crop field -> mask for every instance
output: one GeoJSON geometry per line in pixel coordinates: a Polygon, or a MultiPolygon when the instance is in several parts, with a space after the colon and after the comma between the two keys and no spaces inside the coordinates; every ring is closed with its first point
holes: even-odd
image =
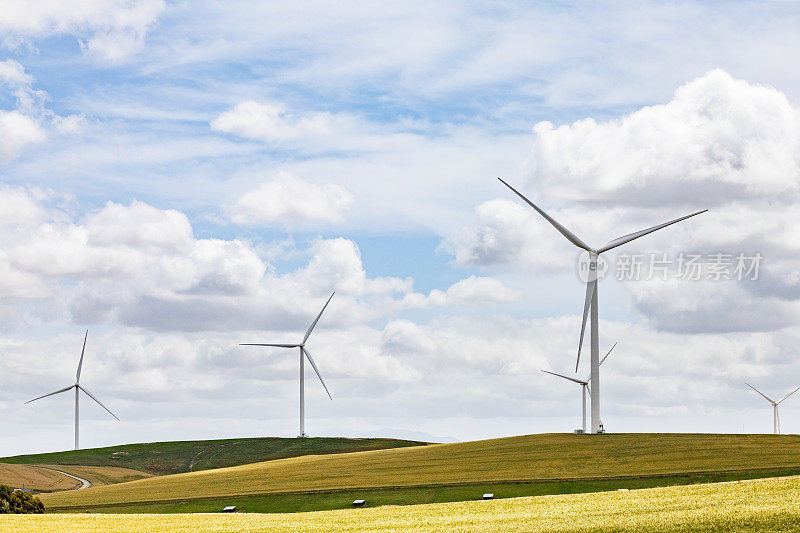
{"type": "Polygon", "coordinates": [[[408,506],[396,506],[286,514],[109,515],[88,514],[0,515],[0,531],[13,531],[21,533],[66,532],[95,533],[110,531],[137,533],[152,532],[205,533],[226,531],[238,533],[261,532],[442,532],[446,531],[573,532],[607,530],[618,532],[635,531],[661,532],[764,531],[797,531],[800,520],[800,479],[793,477],[763,480],[606,492],[408,506]]]}
{"type": "Polygon", "coordinates": [[[66,490],[74,488],[79,484],[73,479],[53,471],[26,465],[17,465],[0,463],[0,483],[15,488],[24,488],[36,491],[43,491],[66,490]]]}
{"type": "Polygon", "coordinates": [[[119,483],[152,477],[152,474],[127,468],[117,467],[95,466],[65,465],[42,465],[51,468],[56,469],[87,480],[91,482],[92,486],[99,486],[119,483]]]}
{"type": "MultiPolygon", "coordinates": [[[[288,495],[315,492],[438,487],[445,492],[457,486],[503,484],[507,486],[535,482],[566,482],[582,484],[603,480],[622,480],[633,484],[632,479],[707,474],[749,477],[756,471],[761,475],[780,475],[800,469],[800,437],[785,435],[628,434],[599,435],[544,434],[462,443],[434,445],[321,456],[304,456],[227,468],[152,478],[84,490],[43,495],[44,504],[51,510],[93,510],[106,506],[128,506],[147,503],[185,504],[194,500],[280,494],[288,495]]],[[[429,501],[422,497],[413,503],[429,501]]],[[[579,492],[568,489],[555,492],[579,492]]]]}
{"type": "Polygon", "coordinates": [[[151,474],[120,467],[93,467],[62,465],[21,465],[0,463],[0,483],[16,488],[25,488],[37,492],[48,492],[75,489],[79,483],[75,480],[62,474],[46,469],[50,468],[62,471],[90,481],[95,486],[118,483],[151,477],[151,474]]]}
{"type": "Polygon", "coordinates": [[[0,459],[0,462],[18,464],[104,466],[121,467],[157,475],[196,471],[313,454],[318,455],[422,445],[427,443],[394,439],[372,438],[357,439],[330,437],[308,438],[304,439],[268,437],[264,438],[229,439],[197,441],[181,441],[132,444],[110,447],[16,456],[0,459]]]}

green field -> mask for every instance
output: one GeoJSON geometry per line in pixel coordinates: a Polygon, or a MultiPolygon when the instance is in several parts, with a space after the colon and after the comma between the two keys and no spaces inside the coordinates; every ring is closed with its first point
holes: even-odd
{"type": "Polygon", "coordinates": [[[215,510],[222,503],[239,502],[246,508],[252,505],[252,510],[279,510],[306,509],[316,501],[330,507],[346,505],[347,501],[334,495],[369,494],[386,503],[418,503],[451,499],[471,499],[485,487],[494,487],[499,496],[547,492],[576,492],[609,488],[662,485],[709,480],[772,476],[798,472],[800,468],[800,437],[783,435],[633,434],[593,435],[545,434],[452,444],[443,444],[321,456],[305,456],[226,468],[153,478],[84,490],[44,495],[43,500],[49,510],[90,509],[180,511],[215,510]]]}
{"type": "Polygon", "coordinates": [[[800,526],[800,478],[782,478],[777,479],[610,492],[435,504],[281,514],[110,515],[89,514],[0,516],[0,530],[27,533],[59,532],[94,533],[113,531],[128,533],[162,532],[193,533],[229,532],[240,533],[271,532],[383,532],[400,531],[405,533],[486,531],[523,532],[574,532],[593,531],[640,532],[797,531],[800,526]]]}
{"type": "Polygon", "coordinates": [[[274,437],[194,441],[184,441],[132,444],[111,447],[15,456],[0,459],[0,463],[97,466],[123,467],[156,475],[171,474],[225,467],[312,454],[317,455],[422,445],[427,443],[394,439],[371,438],[363,439],[337,438],[280,438],[274,437]]]}

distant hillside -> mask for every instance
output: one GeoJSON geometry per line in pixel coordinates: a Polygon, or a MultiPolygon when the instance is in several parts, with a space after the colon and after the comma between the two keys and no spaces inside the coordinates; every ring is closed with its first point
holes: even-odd
{"type": "Polygon", "coordinates": [[[0,459],[0,463],[97,466],[124,467],[156,475],[182,473],[308,455],[323,455],[350,452],[424,445],[428,443],[394,439],[372,438],[356,439],[335,437],[293,438],[266,437],[262,438],[231,439],[198,441],[181,441],[132,444],[100,448],[16,456],[0,459]]]}
{"type": "MultiPolygon", "coordinates": [[[[481,494],[479,484],[506,484],[488,492],[511,494],[512,485],[530,484],[527,490],[536,490],[537,484],[568,483],[571,491],[593,490],[585,482],[595,480],[622,480],[621,487],[640,486],[636,479],[649,478],[655,483],[671,484],[689,482],[701,473],[718,473],[721,480],[757,476],[762,477],[797,473],[800,468],[800,436],[790,435],[667,434],[617,434],[597,435],[542,434],[480,441],[311,457],[298,457],[221,469],[159,477],[78,491],[46,495],[45,506],[54,509],[97,509],[101,507],[150,503],[185,502],[207,498],[212,504],[209,509],[196,508],[191,510],[213,510],[221,504],[238,506],[239,496],[278,495],[282,498],[303,493],[313,493],[313,499],[322,499],[321,492],[350,491],[345,497],[361,494],[368,488],[392,492],[402,488],[406,504],[436,501],[440,496],[424,491],[409,495],[407,488],[471,486],[470,495],[463,491],[447,498],[473,498],[481,494]]],[[[241,502],[243,508],[254,510],[255,506],[241,502]]],[[[261,508],[278,508],[271,503],[261,508]]],[[[349,504],[343,497],[340,505],[349,504]]]]}

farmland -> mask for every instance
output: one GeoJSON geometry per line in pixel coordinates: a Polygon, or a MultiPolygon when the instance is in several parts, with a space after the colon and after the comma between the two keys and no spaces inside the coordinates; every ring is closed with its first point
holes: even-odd
{"type": "Polygon", "coordinates": [[[211,502],[216,508],[219,502],[244,497],[264,500],[268,495],[283,495],[276,499],[297,498],[301,494],[314,494],[313,500],[325,501],[319,493],[381,491],[385,503],[423,503],[431,501],[431,487],[446,499],[471,499],[479,487],[503,485],[509,496],[519,496],[521,487],[534,493],[551,482],[551,492],[576,492],[623,487],[631,487],[779,475],[800,472],[800,439],[796,436],[677,434],[621,434],[594,436],[563,434],[544,434],[452,444],[444,444],[328,455],[311,455],[218,469],[159,477],[79,491],[49,494],[43,497],[46,507],[55,510],[151,510],[170,511],[168,507],[184,505],[186,511],[200,510],[191,503],[211,502]]]}
{"type": "Polygon", "coordinates": [[[800,518],[800,479],[794,477],[752,481],[580,494],[419,505],[411,507],[397,506],[286,514],[114,515],[95,514],[0,516],[0,530],[33,533],[49,531],[96,533],[112,530],[129,533],[159,532],[198,533],[229,531],[238,533],[261,532],[377,532],[396,531],[411,532],[480,531],[575,532],[605,529],[621,532],[646,531],[654,532],[743,530],[752,531],[796,531],[800,518]]]}
{"type": "Polygon", "coordinates": [[[78,485],[77,481],[62,474],[33,466],[8,464],[0,463],[0,484],[11,486],[13,488],[24,488],[35,491],[43,491],[66,490],[74,488],[78,485]]]}

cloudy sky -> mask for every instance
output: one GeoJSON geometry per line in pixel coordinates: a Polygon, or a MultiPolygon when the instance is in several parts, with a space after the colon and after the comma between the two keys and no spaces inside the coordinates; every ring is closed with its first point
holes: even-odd
{"type": "MultiPolygon", "coordinates": [[[[703,208],[711,211],[608,253],[609,272],[599,287],[601,351],[620,342],[602,371],[604,426],[610,431],[771,432],[771,406],[744,385],[744,379],[777,398],[800,386],[800,230],[800,5],[796,2],[582,4],[524,3],[302,3],[87,0],[83,2],[0,0],[0,443],[0,455],[69,448],[72,444],[72,399],[66,394],[23,406],[24,401],[72,383],[85,329],[89,330],[82,383],[123,419],[117,423],[87,398],[81,403],[83,447],[142,441],[298,434],[297,353],[275,349],[238,347],[239,342],[297,342],[332,290],[337,292],[308,344],[335,399],[331,402],[307,367],[307,432],[312,435],[389,436],[448,441],[572,429],[580,424],[580,388],[539,370],[573,374],[583,300],[576,249],[494,178],[504,177],[592,246],[703,208]],[[734,273],[738,255],[760,257],[758,279],[734,273]],[[700,279],[683,276],[681,258],[699,256],[700,279]],[[643,262],[639,279],[617,279],[634,258],[643,262]],[[731,278],[712,274],[715,260],[731,278]],[[668,268],[653,275],[651,259],[668,268]]],[[[783,432],[800,432],[800,394],[781,406],[783,432]]]]}

